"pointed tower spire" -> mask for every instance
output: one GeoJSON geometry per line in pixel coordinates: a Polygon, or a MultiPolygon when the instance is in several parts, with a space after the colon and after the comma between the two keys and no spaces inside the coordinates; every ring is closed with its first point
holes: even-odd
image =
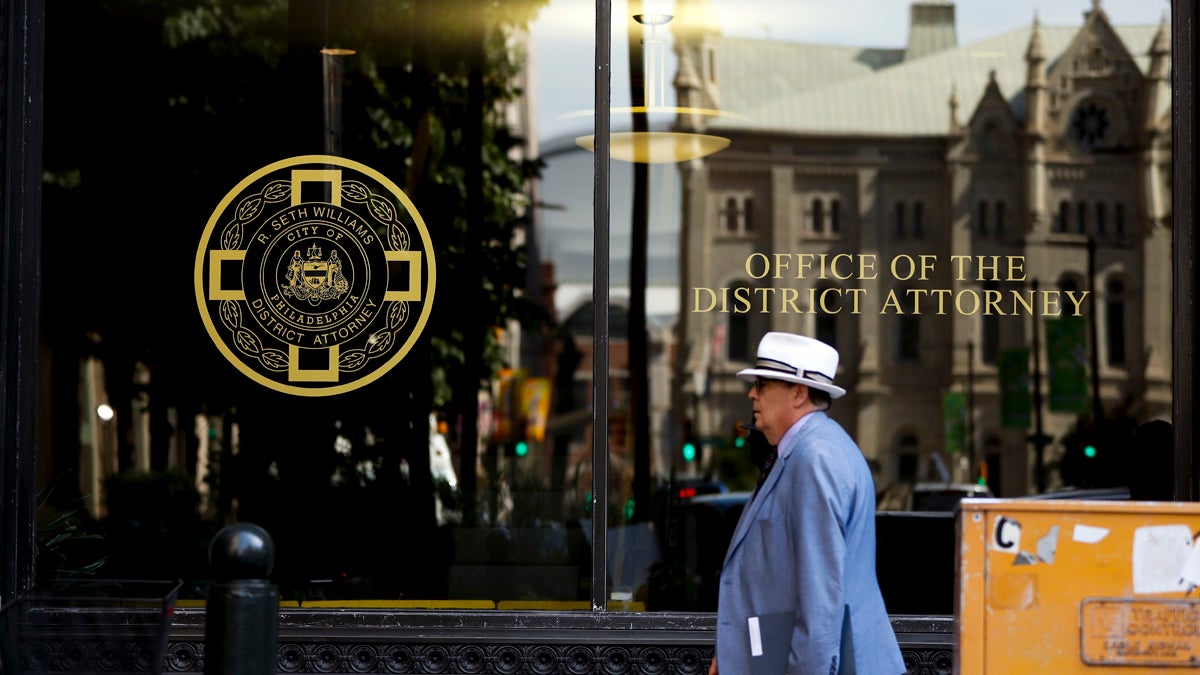
{"type": "Polygon", "coordinates": [[[1040,135],[1046,133],[1045,124],[1047,109],[1046,52],[1043,42],[1040,21],[1035,11],[1031,34],[1025,57],[1027,63],[1026,92],[1026,127],[1031,134],[1040,135]]]}
{"type": "Polygon", "coordinates": [[[1045,148],[1048,131],[1048,98],[1046,70],[1046,51],[1043,43],[1040,20],[1035,10],[1030,38],[1025,57],[1027,63],[1025,125],[1025,131],[1028,141],[1026,148],[1026,171],[1025,198],[1028,210],[1026,228],[1031,232],[1043,227],[1046,220],[1046,171],[1045,148]]]}
{"type": "Polygon", "coordinates": [[[1153,60],[1170,55],[1170,30],[1166,14],[1164,13],[1157,31],[1154,37],[1149,52],[1153,60]]]}
{"type": "Polygon", "coordinates": [[[1039,18],[1035,10],[1033,25],[1030,39],[1025,56],[1026,62],[1032,65],[1035,62],[1040,63],[1044,63],[1046,59],[1045,48],[1043,42],[1039,18]]]}
{"type": "Polygon", "coordinates": [[[1168,82],[1169,78],[1170,30],[1165,14],[1149,48],[1150,60],[1146,75],[1146,83],[1144,109],[1144,127],[1152,133],[1159,127],[1160,109],[1169,98],[1168,82]]]}
{"type": "MultiPolygon", "coordinates": [[[[674,82],[677,104],[680,108],[719,109],[719,90],[716,76],[717,60],[717,37],[721,34],[712,0],[677,0],[675,7],[676,19],[671,25],[674,36],[674,50],[679,60],[674,82]]],[[[680,114],[677,124],[681,129],[688,131],[702,131],[704,124],[703,115],[689,114],[680,114]]]]}

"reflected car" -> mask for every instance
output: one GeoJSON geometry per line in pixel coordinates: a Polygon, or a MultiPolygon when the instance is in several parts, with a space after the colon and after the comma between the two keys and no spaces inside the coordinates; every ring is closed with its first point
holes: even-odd
{"type": "MultiPolygon", "coordinates": [[[[716,612],[720,573],[733,531],[752,494],[746,490],[696,496],[678,501],[665,525],[662,550],[663,559],[651,585],[649,609],[660,610],[716,612]]],[[[888,611],[893,614],[952,615],[955,572],[955,511],[950,510],[924,512],[902,511],[876,513],[876,547],[877,575],[888,611]]]]}
{"type": "Polygon", "coordinates": [[[1065,488],[1045,493],[1034,494],[1021,497],[1019,499],[1034,500],[1091,500],[1110,501],[1114,500],[1123,501],[1131,499],[1129,487],[1112,487],[1110,488],[1089,488],[1085,489],[1071,488],[1065,488]]]}
{"type": "Polygon", "coordinates": [[[974,483],[942,483],[917,483],[913,489],[910,510],[926,512],[931,511],[955,511],[958,507],[960,501],[965,498],[989,498],[994,496],[987,486],[974,483]]]}

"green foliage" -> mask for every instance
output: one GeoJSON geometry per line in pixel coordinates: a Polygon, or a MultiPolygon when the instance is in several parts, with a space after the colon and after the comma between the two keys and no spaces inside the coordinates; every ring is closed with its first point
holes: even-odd
{"type": "MultiPolygon", "coordinates": [[[[431,340],[433,407],[444,407],[457,397],[452,383],[489,381],[503,365],[503,352],[494,329],[514,320],[530,327],[546,319],[541,309],[521,292],[525,284],[527,255],[518,232],[527,225],[527,185],[542,169],[539,161],[519,158],[523,139],[510,132],[504,106],[519,99],[516,77],[523,66],[522,55],[510,46],[510,30],[530,20],[542,2],[490,3],[458,0],[446,2],[358,3],[331,9],[331,25],[336,24],[344,42],[355,45],[359,52],[345,61],[347,99],[357,103],[346,108],[344,145],[356,156],[391,173],[412,197],[435,241],[438,269],[438,297],[431,340]],[[471,40],[483,39],[482,94],[479,107],[471,107],[471,40]],[[471,166],[479,167],[480,202],[471,202],[471,166]],[[483,355],[481,372],[467,373],[467,353],[483,355]],[[467,132],[474,125],[482,125],[476,138],[467,132]]],[[[456,392],[463,402],[474,400],[475,391],[456,392]]]]}
{"type": "Polygon", "coordinates": [[[67,505],[64,510],[52,506],[53,483],[40,490],[37,501],[35,537],[36,541],[36,579],[43,584],[56,579],[92,577],[106,562],[106,558],[97,554],[93,543],[103,540],[100,535],[90,532],[88,528],[92,523],[84,507],[85,498],[81,498],[67,505]]]}

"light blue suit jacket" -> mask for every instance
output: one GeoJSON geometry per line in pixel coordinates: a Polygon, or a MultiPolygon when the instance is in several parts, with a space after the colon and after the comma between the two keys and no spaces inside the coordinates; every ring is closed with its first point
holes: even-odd
{"type": "Polygon", "coordinates": [[[720,675],[783,675],[781,650],[787,650],[786,671],[789,675],[897,675],[906,671],[881,595],[875,571],[875,495],[873,479],[863,454],[842,427],[822,412],[812,413],[779,455],[763,486],[747,505],[733,534],[721,575],[716,650],[720,675]]]}

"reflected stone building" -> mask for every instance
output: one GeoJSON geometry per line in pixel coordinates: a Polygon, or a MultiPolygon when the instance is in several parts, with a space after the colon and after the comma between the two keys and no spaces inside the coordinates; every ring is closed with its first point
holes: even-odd
{"type": "MultiPolygon", "coordinates": [[[[831,410],[878,466],[879,487],[940,476],[974,480],[982,463],[997,494],[1014,496],[1035,490],[1033,425],[1010,429],[1002,420],[1000,362],[1009,349],[1030,349],[1029,372],[1041,374],[1042,395],[1048,390],[1044,317],[1073,313],[1085,317],[1089,398],[1096,383],[1104,415],[1132,420],[1170,419],[1172,330],[1170,26],[1113,26],[1097,2],[1076,26],[1023,25],[970,45],[958,45],[950,2],[914,3],[906,49],[863,49],[722,37],[708,0],[678,0],[674,27],[679,64],[675,86],[680,107],[722,110],[722,116],[682,115],[677,127],[732,139],[728,150],[681,165],[682,219],[676,410],[693,411],[702,437],[720,437],[750,414],[745,387],[733,374],[752,361],[758,337],[769,329],[808,333],[836,345],[843,356],[837,380],[851,392],[831,410]],[[953,393],[966,394],[965,447],[949,448],[942,406],[953,393]]],[[[1054,461],[1079,414],[1055,411],[1042,400],[1047,462],[1054,461]]]]}

